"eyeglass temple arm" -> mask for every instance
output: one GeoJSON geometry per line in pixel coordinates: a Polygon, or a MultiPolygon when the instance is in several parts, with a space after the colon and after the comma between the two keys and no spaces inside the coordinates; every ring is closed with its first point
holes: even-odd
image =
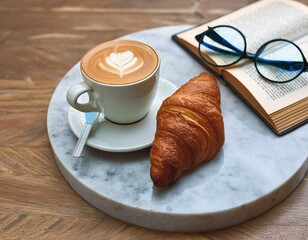
{"type": "Polygon", "coordinates": [[[236,53],[241,54],[243,53],[243,51],[236,47],[228,41],[215,32],[214,30],[209,27],[209,30],[208,30],[206,35],[211,39],[216,42],[222,45],[235,51],[236,53]]]}
{"type": "MultiPolygon", "coordinates": [[[[271,60],[262,58],[258,58],[258,61],[263,63],[277,67],[285,70],[292,71],[298,71],[301,67],[302,69],[302,62],[294,61],[289,61],[271,60]]],[[[234,55],[239,55],[239,53],[233,51],[225,50],[227,49],[222,49],[207,43],[203,42],[201,44],[206,47],[210,49],[218,52],[223,53],[234,55]]],[[[254,60],[255,59],[255,55],[250,53],[246,53],[247,56],[246,57],[252,60],[254,60]]],[[[308,66],[305,70],[306,71],[308,70],[308,66]]]]}
{"type": "MultiPolygon", "coordinates": [[[[303,63],[299,61],[290,61],[272,60],[262,58],[258,58],[258,62],[260,62],[277,67],[284,70],[291,71],[297,71],[303,68],[303,63]]],[[[307,70],[306,68],[304,68],[304,71],[308,71],[307,70]]]]}
{"type": "Polygon", "coordinates": [[[307,72],[308,72],[308,64],[307,60],[305,60],[304,70],[302,71],[307,72]]]}
{"type": "Polygon", "coordinates": [[[205,32],[195,36],[195,39],[201,44],[206,47],[210,49],[218,52],[230,54],[240,56],[238,55],[242,55],[242,51],[234,46],[218,34],[210,27],[208,28],[210,29],[205,32]],[[231,51],[217,47],[213,45],[207,43],[203,41],[204,34],[205,35],[206,35],[214,41],[224,46],[233,50],[235,51],[231,51]]]}
{"type": "Polygon", "coordinates": [[[199,43],[201,44],[209,49],[219,52],[224,53],[235,55],[238,55],[236,56],[240,55],[239,53],[232,51],[231,51],[217,47],[213,45],[209,44],[205,42],[201,42],[203,43],[199,43]]]}
{"type": "MultiPolygon", "coordinates": [[[[223,53],[235,55],[241,55],[242,51],[235,47],[215,32],[214,31],[210,31],[211,34],[207,34],[212,40],[220,44],[233,50],[235,51],[231,51],[217,47],[202,41],[201,36],[202,35],[197,35],[196,38],[197,41],[204,46],[212,50],[223,53]]],[[[264,63],[289,71],[298,71],[301,67],[302,69],[302,62],[296,61],[291,61],[271,60],[262,58],[258,58],[258,61],[264,63]]],[[[255,54],[250,53],[246,52],[246,57],[252,60],[255,60],[255,54]]],[[[304,71],[308,71],[308,67],[306,66],[304,70],[304,71]]]]}
{"type": "MultiPolygon", "coordinates": [[[[304,72],[307,71],[308,66],[307,62],[304,57],[304,67],[303,65],[303,61],[297,61],[279,60],[266,59],[264,58],[258,57],[257,60],[259,62],[265,63],[266,64],[271,65],[278,68],[292,72],[293,71],[297,71],[303,69],[304,72]]],[[[256,56],[255,54],[247,53],[248,57],[249,58],[256,61],[256,56]]],[[[265,44],[261,50],[263,51],[266,45],[265,44]]]]}

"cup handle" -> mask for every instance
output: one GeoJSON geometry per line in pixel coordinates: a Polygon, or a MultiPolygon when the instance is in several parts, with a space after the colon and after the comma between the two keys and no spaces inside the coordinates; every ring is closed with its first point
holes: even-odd
{"type": "Polygon", "coordinates": [[[67,100],[70,105],[74,108],[78,110],[83,112],[87,112],[98,111],[93,105],[94,105],[94,102],[92,94],[93,90],[91,87],[84,82],[81,82],[71,87],[68,91],[66,95],[67,100]],[[90,100],[86,103],[80,103],[79,104],[78,99],[83,93],[88,93],[89,99],[90,100]]]}

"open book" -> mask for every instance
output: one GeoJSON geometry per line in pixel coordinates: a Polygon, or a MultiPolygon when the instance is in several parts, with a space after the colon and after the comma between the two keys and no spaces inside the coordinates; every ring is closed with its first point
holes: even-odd
{"type": "MultiPolygon", "coordinates": [[[[173,39],[195,57],[201,61],[198,51],[198,43],[195,36],[207,30],[208,26],[213,27],[219,25],[229,25],[238,29],[245,35],[247,42],[247,52],[255,53],[260,46],[269,40],[278,38],[287,39],[293,42],[300,47],[307,60],[308,57],[308,7],[301,3],[289,0],[267,0],[254,3],[222,17],[206,23],[197,26],[180,33],[174,35],[173,39]]],[[[304,72],[297,78],[291,82],[280,84],[267,81],[259,75],[255,68],[254,64],[251,60],[243,59],[237,64],[227,68],[215,67],[207,64],[203,61],[204,65],[210,70],[218,75],[239,94],[245,99],[248,103],[271,127],[276,133],[280,135],[308,121],[308,73],[304,72]]],[[[215,62],[215,58],[210,60],[215,62]]]]}

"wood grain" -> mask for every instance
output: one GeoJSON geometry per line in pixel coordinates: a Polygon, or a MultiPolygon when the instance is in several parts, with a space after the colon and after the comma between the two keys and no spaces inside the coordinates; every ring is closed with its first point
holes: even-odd
{"type": "MultiPolygon", "coordinates": [[[[48,106],[52,93],[63,76],[80,58],[86,50],[99,43],[141,30],[170,25],[197,24],[230,12],[254,1],[250,0],[225,1],[219,0],[174,0],[170,1],[160,0],[154,1],[138,0],[134,1],[116,0],[94,0],[90,1],[74,0],[55,0],[51,1],[39,0],[0,0],[0,174],[0,239],[144,239],[254,239],[308,239],[308,178],[306,177],[297,189],[283,202],[262,216],[231,228],[213,232],[196,234],[159,232],[130,225],[108,216],[87,203],[72,190],[59,171],[54,159],[47,135],[46,121],[48,106]]],[[[307,4],[307,0],[300,1],[307,4]]]]}

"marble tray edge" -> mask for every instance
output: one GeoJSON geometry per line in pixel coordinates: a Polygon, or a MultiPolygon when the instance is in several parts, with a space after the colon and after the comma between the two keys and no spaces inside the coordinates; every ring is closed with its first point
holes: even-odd
{"type": "Polygon", "coordinates": [[[57,165],[66,180],[74,191],[86,201],[104,213],[118,220],[138,226],[154,230],[170,232],[205,232],[222,229],[236,225],[259,216],[271,209],[288,197],[296,188],[304,178],[308,171],[308,157],[298,170],[294,172],[285,183],[279,186],[259,199],[247,203],[230,209],[202,214],[197,213],[194,215],[188,214],[154,212],[145,209],[139,208],[140,214],[136,215],[133,207],[128,206],[110,199],[105,199],[96,192],[89,188],[79,180],[75,179],[71,173],[64,167],[54,151],[53,152],[57,165]],[[188,223],[193,220],[195,224],[191,227],[188,223]],[[244,207],[246,210],[247,214],[242,214],[244,207]],[[160,219],[163,214],[165,219],[165,220],[160,219]],[[289,191],[282,191],[285,187],[289,191]],[[92,194],[83,194],[89,192],[92,194]],[[225,220],[229,218],[229,222],[225,220]],[[156,217],[156,213],[159,215],[156,217]]]}

